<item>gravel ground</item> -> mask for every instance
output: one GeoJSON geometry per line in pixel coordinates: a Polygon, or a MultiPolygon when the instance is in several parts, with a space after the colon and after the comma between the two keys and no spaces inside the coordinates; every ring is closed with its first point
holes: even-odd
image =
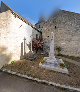
{"type": "Polygon", "coordinates": [[[49,81],[62,84],[63,85],[67,85],[67,86],[71,85],[69,86],[80,88],[80,67],[66,61],[64,61],[67,66],[69,71],[69,75],[65,74],[64,74],[50,70],[44,69],[39,67],[39,63],[41,62],[43,58],[41,57],[35,61],[23,60],[18,61],[15,63],[9,65],[5,65],[2,69],[9,69],[13,71],[17,71],[15,72],[23,74],[34,77],[35,78],[43,79],[49,81]]]}

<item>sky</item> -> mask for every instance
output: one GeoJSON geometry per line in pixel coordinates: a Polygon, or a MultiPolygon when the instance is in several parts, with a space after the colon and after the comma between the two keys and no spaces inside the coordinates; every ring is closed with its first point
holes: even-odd
{"type": "Polygon", "coordinates": [[[30,22],[33,24],[37,23],[40,17],[41,16],[45,16],[47,20],[49,18],[51,14],[55,12],[56,10],[60,9],[69,11],[77,13],[80,13],[80,0],[1,0],[16,12],[25,18],[30,22]]]}

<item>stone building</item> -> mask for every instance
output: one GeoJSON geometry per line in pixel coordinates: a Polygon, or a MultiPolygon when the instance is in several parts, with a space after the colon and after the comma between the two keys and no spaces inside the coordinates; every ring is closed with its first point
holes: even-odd
{"type": "Polygon", "coordinates": [[[43,21],[39,23],[38,23],[35,25],[37,28],[42,30],[43,39],[45,44],[45,46],[49,47],[50,39],[50,35],[52,31],[54,32],[55,36],[55,46],[61,47],[62,48],[61,53],[65,55],[74,56],[80,56],[80,14],[78,14],[73,12],[62,10],[60,10],[58,11],[47,20],[48,21],[43,22],[43,21]]]}
{"type": "Polygon", "coordinates": [[[20,57],[24,56],[25,51],[27,54],[29,51],[29,49],[27,45],[26,44],[27,44],[31,41],[31,37],[35,38],[37,33],[39,36],[40,34],[39,30],[36,29],[35,26],[34,26],[25,19],[16,13],[10,8],[5,4],[2,2],[1,1],[0,14],[0,65],[3,65],[10,62],[15,60],[19,60],[20,58],[20,57]],[[26,39],[25,41],[25,46],[24,43],[24,38],[26,39]]]}

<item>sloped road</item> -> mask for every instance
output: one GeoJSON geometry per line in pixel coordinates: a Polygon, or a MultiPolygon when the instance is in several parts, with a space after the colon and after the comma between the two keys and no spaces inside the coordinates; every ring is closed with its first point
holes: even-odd
{"type": "Polygon", "coordinates": [[[19,77],[14,75],[8,74],[0,71],[0,92],[71,92],[68,90],[64,90],[53,86],[44,84],[38,83],[34,81],[28,80],[24,78],[19,77]]]}

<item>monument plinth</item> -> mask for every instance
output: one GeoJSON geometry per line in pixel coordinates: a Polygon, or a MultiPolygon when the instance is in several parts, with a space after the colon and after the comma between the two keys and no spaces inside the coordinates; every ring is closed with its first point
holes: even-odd
{"type": "Polygon", "coordinates": [[[39,66],[47,69],[52,70],[59,72],[68,74],[68,71],[62,59],[55,58],[54,51],[54,33],[52,31],[51,36],[50,48],[49,57],[44,57],[44,61],[46,61],[44,63],[39,65],[39,66]]]}

